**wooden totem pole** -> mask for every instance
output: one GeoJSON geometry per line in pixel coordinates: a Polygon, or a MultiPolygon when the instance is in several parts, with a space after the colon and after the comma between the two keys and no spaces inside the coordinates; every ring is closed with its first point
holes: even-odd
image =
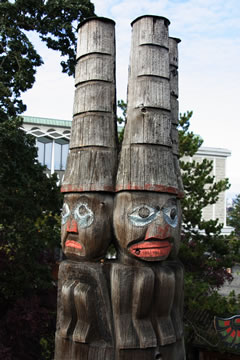
{"type": "Polygon", "coordinates": [[[114,322],[116,349],[116,359],[143,359],[184,360],[185,356],[183,337],[182,310],[183,304],[183,268],[176,258],[180,244],[181,212],[179,198],[183,196],[178,160],[176,130],[177,108],[177,41],[169,40],[168,33],[169,21],[164,17],[144,16],[135,20],[132,24],[132,41],[129,72],[127,121],[117,175],[114,214],[114,228],[119,254],[119,261],[111,266],[111,294],[114,322]],[[175,111],[172,115],[171,99],[174,95],[172,106],[175,111]]]}
{"type": "Polygon", "coordinates": [[[117,166],[115,107],[115,54],[114,21],[102,18],[89,19],[80,25],[76,71],[76,86],[73,121],[69,156],[63,185],[64,201],[62,219],[62,247],[67,259],[61,263],[59,274],[58,311],[55,353],[55,360],[185,360],[182,317],[183,305],[183,268],[177,257],[180,241],[181,219],[180,197],[184,196],[178,160],[178,138],[177,134],[178,108],[178,56],[177,45],[179,40],[168,36],[169,21],[165,18],[154,16],[143,16],[132,22],[132,41],[129,72],[127,121],[122,148],[117,166]],[[115,242],[118,254],[117,259],[107,262],[102,260],[111,241],[115,242]]]}
{"type": "Polygon", "coordinates": [[[113,330],[109,288],[105,274],[105,266],[101,262],[113,237],[112,224],[113,202],[113,195],[115,188],[116,158],[117,160],[116,145],[117,134],[116,130],[115,67],[115,23],[111,20],[103,18],[95,18],[86,21],[80,25],[77,51],[76,80],[76,86],[74,104],[74,111],[69,155],[62,190],[64,194],[64,200],[62,216],[62,249],[68,260],[61,263],[59,271],[58,302],[58,313],[55,352],[55,360],[82,360],[113,359],[113,330]]]}

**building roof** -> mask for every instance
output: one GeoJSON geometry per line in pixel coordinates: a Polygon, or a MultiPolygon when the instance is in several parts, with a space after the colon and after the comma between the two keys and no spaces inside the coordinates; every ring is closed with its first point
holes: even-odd
{"type": "Polygon", "coordinates": [[[48,118],[38,117],[27,116],[23,115],[23,122],[26,123],[42,125],[50,126],[54,126],[67,128],[71,128],[72,122],[71,120],[64,120],[48,118]]]}

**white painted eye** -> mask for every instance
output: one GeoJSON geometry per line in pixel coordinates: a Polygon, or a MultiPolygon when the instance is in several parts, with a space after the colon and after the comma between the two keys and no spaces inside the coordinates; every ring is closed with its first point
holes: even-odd
{"type": "Polygon", "coordinates": [[[177,226],[178,222],[178,215],[177,206],[175,205],[170,205],[172,206],[164,207],[163,210],[164,220],[171,226],[174,228],[177,226]]]}
{"type": "Polygon", "coordinates": [[[145,226],[149,224],[155,219],[158,212],[156,209],[151,207],[147,205],[141,205],[137,207],[133,209],[133,210],[128,216],[129,220],[131,221],[133,225],[140,227],[141,227],[145,226]]]}
{"type": "Polygon", "coordinates": [[[61,217],[62,215],[61,222],[63,226],[67,221],[67,220],[70,215],[70,211],[69,207],[67,203],[64,203],[63,205],[62,212],[61,217]]]}
{"type": "Polygon", "coordinates": [[[77,222],[81,228],[85,228],[90,226],[93,223],[94,219],[94,215],[92,211],[88,206],[86,203],[79,202],[81,203],[78,203],[74,211],[74,217],[77,222]]]}

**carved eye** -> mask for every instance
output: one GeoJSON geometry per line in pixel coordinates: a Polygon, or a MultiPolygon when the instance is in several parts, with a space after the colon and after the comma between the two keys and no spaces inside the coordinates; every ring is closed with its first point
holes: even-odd
{"type": "Polygon", "coordinates": [[[163,212],[165,221],[170,225],[173,227],[176,227],[178,223],[178,216],[177,209],[176,205],[174,205],[167,207],[163,208],[163,212]]]}
{"type": "Polygon", "coordinates": [[[156,217],[157,212],[156,209],[146,205],[142,205],[133,209],[133,210],[128,216],[129,220],[131,221],[133,225],[140,227],[146,226],[147,225],[153,221],[156,217]]]}
{"type": "Polygon", "coordinates": [[[81,228],[85,228],[90,226],[93,223],[94,219],[94,215],[92,211],[88,206],[86,203],[78,203],[74,211],[74,217],[75,219],[78,223],[81,228]]]}
{"type": "Polygon", "coordinates": [[[67,221],[67,220],[70,215],[70,211],[69,207],[67,203],[65,203],[63,205],[61,217],[62,216],[61,222],[63,226],[67,221]]]}

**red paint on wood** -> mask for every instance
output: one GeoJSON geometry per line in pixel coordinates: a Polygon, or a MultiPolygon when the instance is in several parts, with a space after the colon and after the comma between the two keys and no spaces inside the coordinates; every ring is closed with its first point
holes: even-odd
{"type": "Polygon", "coordinates": [[[230,333],[232,329],[229,327],[229,328],[225,330],[227,331],[225,332],[230,333]]]}
{"type": "Polygon", "coordinates": [[[230,324],[230,321],[228,320],[226,321],[224,321],[224,325],[227,326],[231,325],[230,324]]]}
{"type": "Polygon", "coordinates": [[[237,337],[240,337],[240,330],[237,330],[237,337]]]}
{"type": "Polygon", "coordinates": [[[237,323],[240,323],[240,318],[238,318],[234,321],[237,323]]]}
{"type": "Polygon", "coordinates": [[[230,335],[232,338],[235,337],[236,331],[234,329],[230,335]]]}
{"type": "Polygon", "coordinates": [[[72,240],[67,240],[65,244],[65,247],[72,247],[78,249],[80,249],[81,251],[82,247],[80,243],[79,245],[79,243],[72,240]]]}
{"type": "Polygon", "coordinates": [[[153,230],[150,225],[145,236],[145,240],[149,240],[154,238],[155,239],[163,240],[170,237],[171,235],[170,227],[167,223],[165,226],[156,226],[156,228],[154,228],[154,235],[153,232],[152,234],[153,230]]]}
{"type": "Polygon", "coordinates": [[[98,185],[97,189],[96,186],[97,185],[91,185],[81,186],[81,187],[78,185],[63,185],[61,188],[61,192],[64,193],[80,192],[93,191],[99,191],[114,192],[115,190],[113,186],[105,186],[107,185],[102,186],[102,187],[98,185]]]}
{"type": "Polygon", "coordinates": [[[132,245],[129,249],[132,254],[138,257],[157,257],[168,256],[171,250],[172,246],[168,241],[146,241],[132,245]]]}
{"type": "Polygon", "coordinates": [[[77,223],[73,218],[71,221],[70,219],[67,223],[67,232],[79,233],[78,232],[78,228],[77,223]]]}

